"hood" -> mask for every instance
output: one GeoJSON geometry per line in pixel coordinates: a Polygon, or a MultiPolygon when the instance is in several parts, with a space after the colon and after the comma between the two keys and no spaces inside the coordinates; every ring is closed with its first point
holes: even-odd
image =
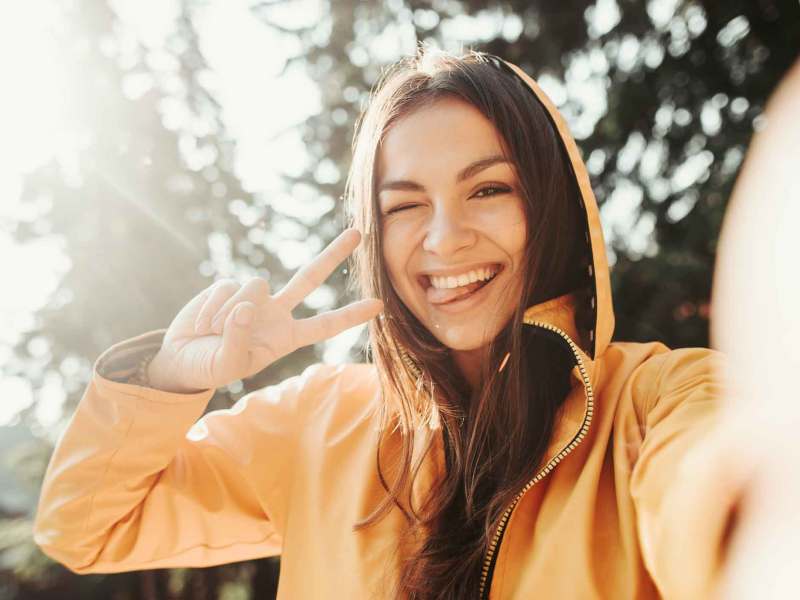
{"type": "Polygon", "coordinates": [[[609,269],[606,255],[604,238],[597,203],[591,187],[589,176],[579,150],[561,114],[535,81],[517,66],[497,57],[500,65],[508,68],[525,83],[545,109],[555,130],[559,135],[572,169],[582,201],[585,217],[585,241],[590,246],[591,262],[586,271],[587,284],[591,290],[588,300],[593,316],[591,330],[578,333],[575,323],[575,294],[568,294],[528,307],[525,313],[525,323],[534,321],[548,323],[565,331],[579,347],[590,369],[597,358],[603,354],[612,337],[615,323],[612,301],[609,269]]]}

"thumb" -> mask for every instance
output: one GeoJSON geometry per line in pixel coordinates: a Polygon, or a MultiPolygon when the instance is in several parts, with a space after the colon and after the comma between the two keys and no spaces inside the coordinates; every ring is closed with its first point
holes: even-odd
{"type": "Polygon", "coordinates": [[[222,344],[217,352],[215,370],[223,381],[220,385],[225,385],[245,375],[249,361],[251,326],[255,313],[255,305],[251,302],[245,301],[238,304],[228,315],[223,326],[222,344]]]}

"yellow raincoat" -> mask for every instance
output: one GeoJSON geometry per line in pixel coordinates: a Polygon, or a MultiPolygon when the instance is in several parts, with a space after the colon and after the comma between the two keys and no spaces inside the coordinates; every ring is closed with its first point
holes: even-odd
{"type": "MultiPolygon", "coordinates": [[[[182,395],[125,383],[137,359],[160,346],[165,330],[156,330],[116,344],[98,357],[92,379],[53,454],[44,479],[33,537],[44,552],[76,573],[101,573],[169,567],[201,567],[281,554],[279,599],[383,598],[392,585],[402,553],[396,544],[405,519],[396,508],[372,527],[354,533],[351,526],[375,508],[385,493],[376,474],[377,407],[382,400],[374,364],[315,365],[279,384],[248,393],[230,409],[213,411],[200,418],[214,390],[182,395]]],[[[510,65],[545,105],[564,141],[583,197],[587,238],[594,257],[586,275],[593,281],[594,326],[582,348],[575,326],[575,295],[568,294],[528,308],[524,326],[546,327],[561,337],[575,355],[572,384],[540,468],[520,494],[486,554],[481,591],[491,599],[570,598],[709,598],[720,563],[733,498],[700,496],[685,470],[720,419],[722,354],[706,348],[670,349],[661,343],[611,342],[614,320],[608,268],[598,210],[583,161],[559,113],[534,82],[517,67],[510,65]]],[[[437,435],[412,490],[416,505],[444,464],[442,437],[437,435]]],[[[400,449],[399,432],[387,437],[383,458],[400,449]]]]}

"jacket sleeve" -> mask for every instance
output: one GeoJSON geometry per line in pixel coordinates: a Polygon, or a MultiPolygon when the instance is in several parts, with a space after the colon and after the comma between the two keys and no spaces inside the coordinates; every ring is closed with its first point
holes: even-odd
{"type": "Polygon", "coordinates": [[[34,539],[44,552],[76,573],[105,573],[167,567],[201,567],[279,554],[295,441],[296,411],[304,384],[316,367],[310,367],[301,375],[245,395],[230,409],[213,411],[200,418],[215,390],[187,394],[172,393],[125,383],[139,355],[159,346],[165,330],[158,330],[115,344],[97,359],[92,379],[55,448],[44,476],[34,527],[34,539]]]}
{"type": "Polygon", "coordinates": [[[632,392],[641,431],[639,453],[631,472],[630,491],[634,504],[641,551],[645,565],[663,597],[670,600],[681,599],[712,598],[716,580],[725,553],[726,535],[735,512],[738,495],[734,487],[728,484],[731,461],[719,459],[729,454],[727,436],[721,434],[723,404],[727,399],[723,381],[724,355],[717,351],[703,348],[684,348],[659,354],[646,361],[634,376],[632,392]]]}

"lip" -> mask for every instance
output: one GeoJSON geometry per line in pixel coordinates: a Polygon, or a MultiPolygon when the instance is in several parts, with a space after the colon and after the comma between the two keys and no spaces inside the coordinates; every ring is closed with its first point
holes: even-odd
{"type": "Polygon", "coordinates": [[[482,302],[489,293],[487,289],[495,283],[505,269],[503,265],[500,265],[500,269],[494,278],[488,283],[475,292],[463,299],[459,299],[445,304],[432,304],[426,300],[426,303],[436,311],[447,314],[455,314],[468,311],[482,302]]]}

